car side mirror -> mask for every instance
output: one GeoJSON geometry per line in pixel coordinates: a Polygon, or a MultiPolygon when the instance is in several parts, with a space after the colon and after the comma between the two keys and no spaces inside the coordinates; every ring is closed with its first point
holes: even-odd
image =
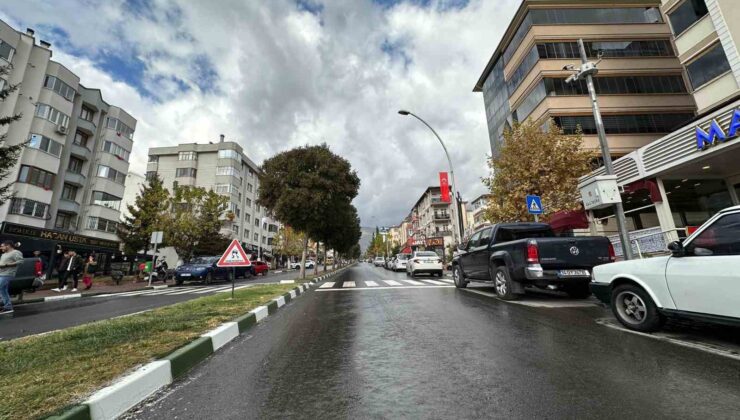
{"type": "Polygon", "coordinates": [[[682,257],[686,255],[686,251],[681,241],[673,241],[673,242],[669,243],[667,248],[671,252],[674,257],[682,257]]]}

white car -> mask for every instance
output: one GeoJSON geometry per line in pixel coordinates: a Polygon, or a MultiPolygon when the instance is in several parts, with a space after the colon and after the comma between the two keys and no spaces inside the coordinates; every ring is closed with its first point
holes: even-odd
{"type": "Polygon", "coordinates": [[[671,256],[626,261],[597,266],[593,270],[591,289],[595,296],[610,305],[615,316],[627,328],[639,331],[654,331],[659,329],[667,317],[685,318],[725,324],[740,325],[740,205],[718,213],[682,242],[673,242],[668,246],[671,256]]]}
{"type": "Polygon", "coordinates": [[[392,270],[395,271],[406,271],[407,263],[410,256],[410,254],[397,254],[395,259],[393,260],[392,265],[392,270]]]}
{"type": "Polygon", "coordinates": [[[409,259],[406,265],[406,274],[413,277],[421,273],[428,273],[434,275],[443,276],[443,264],[438,254],[433,251],[415,251],[409,259]]]}
{"type": "MultiPolygon", "coordinates": [[[[312,260],[307,260],[305,264],[305,268],[309,269],[314,268],[315,264],[312,260]]],[[[301,264],[300,261],[296,261],[298,262],[292,262],[290,265],[291,269],[300,269],[301,264]]]]}
{"type": "Polygon", "coordinates": [[[373,259],[373,263],[376,267],[380,267],[384,266],[385,262],[385,259],[382,257],[375,257],[374,261],[373,259]]]}

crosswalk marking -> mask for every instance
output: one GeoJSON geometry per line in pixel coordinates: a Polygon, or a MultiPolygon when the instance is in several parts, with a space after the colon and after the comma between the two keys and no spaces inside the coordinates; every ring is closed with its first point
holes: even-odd
{"type": "Polygon", "coordinates": [[[423,286],[424,284],[424,283],[414,280],[403,280],[405,283],[416,286],[423,286]]]}
{"type": "MultiPolygon", "coordinates": [[[[209,286],[196,286],[170,287],[162,289],[149,289],[132,291],[121,293],[113,293],[97,295],[94,297],[122,297],[145,296],[173,296],[189,294],[221,293],[224,292],[231,291],[232,285],[223,285],[209,286]]],[[[234,290],[237,290],[253,286],[253,284],[246,284],[234,287],[234,290]]]]}
{"type": "Polygon", "coordinates": [[[208,290],[196,291],[193,293],[197,294],[201,294],[211,292],[211,291],[216,292],[227,290],[231,290],[231,286],[230,285],[226,287],[216,288],[218,289],[208,290]]]}
{"type": "Polygon", "coordinates": [[[376,287],[379,285],[376,282],[372,281],[365,281],[365,285],[369,287],[376,287]]]}
{"type": "Polygon", "coordinates": [[[330,288],[334,286],[334,282],[327,282],[323,284],[318,288],[323,289],[330,288]]]}
{"type": "Polygon", "coordinates": [[[393,280],[382,280],[386,283],[391,286],[401,286],[401,283],[398,282],[393,280]]]}
{"type": "Polygon", "coordinates": [[[454,284],[454,281],[449,279],[441,279],[440,281],[450,284],[454,284]]]}
{"type": "Polygon", "coordinates": [[[423,282],[434,285],[445,285],[445,283],[439,281],[431,280],[422,280],[423,282]]]}
{"type": "Polygon", "coordinates": [[[342,287],[348,288],[352,288],[356,287],[356,285],[354,281],[344,281],[342,287]]]}

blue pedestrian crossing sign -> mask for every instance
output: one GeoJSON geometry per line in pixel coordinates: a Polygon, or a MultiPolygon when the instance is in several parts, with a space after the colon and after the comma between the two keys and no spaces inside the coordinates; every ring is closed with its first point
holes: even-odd
{"type": "Polygon", "coordinates": [[[543,213],[543,209],[540,196],[532,195],[527,195],[526,199],[526,203],[529,214],[533,214],[538,215],[543,213]]]}

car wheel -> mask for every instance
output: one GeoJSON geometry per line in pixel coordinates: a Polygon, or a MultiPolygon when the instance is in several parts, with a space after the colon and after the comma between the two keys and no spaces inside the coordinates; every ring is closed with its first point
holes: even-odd
{"type": "Polygon", "coordinates": [[[645,332],[659,331],[666,319],[659,313],[654,302],[645,290],[637,286],[629,284],[619,286],[612,291],[611,307],[614,314],[618,321],[626,327],[630,329],[645,332]]]}
{"type": "Polygon", "coordinates": [[[453,267],[453,280],[456,287],[461,289],[467,287],[468,283],[464,278],[464,274],[460,266],[458,265],[457,265],[453,267]]]}
{"type": "Polygon", "coordinates": [[[576,299],[583,299],[588,298],[591,294],[588,284],[581,284],[583,285],[578,285],[570,287],[565,290],[569,297],[576,299]]]}
{"type": "Polygon", "coordinates": [[[495,270],[493,278],[496,294],[500,299],[505,300],[515,300],[519,298],[518,294],[513,293],[513,286],[511,278],[508,269],[504,266],[500,266],[495,270]]]}
{"type": "Polygon", "coordinates": [[[211,272],[210,272],[206,274],[204,281],[206,285],[210,285],[212,283],[213,277],[211,272]]]}
{"type": "Polygon", "coordinates": [[[177,286],[181,286],[184,282],[184,280],[182,279],[176,279],[175,282],[177,286]]]}

